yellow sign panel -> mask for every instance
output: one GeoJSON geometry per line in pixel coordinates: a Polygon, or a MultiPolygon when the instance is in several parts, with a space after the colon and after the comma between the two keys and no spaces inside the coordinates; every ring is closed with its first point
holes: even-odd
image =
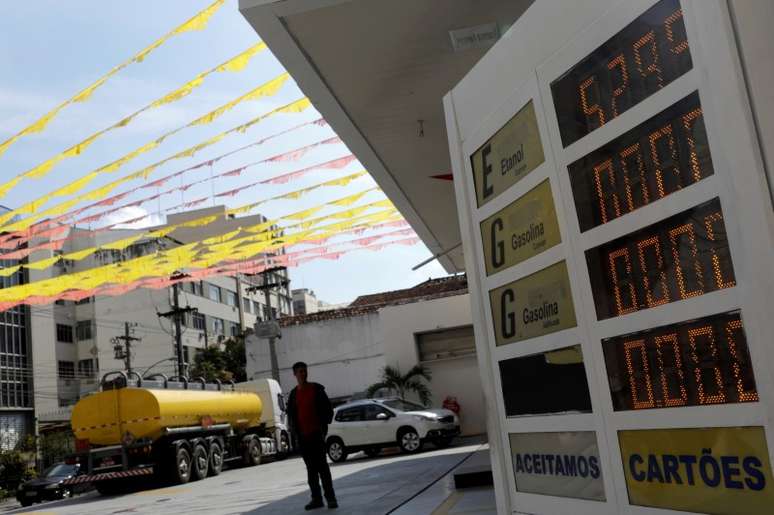
{"type": "Polygon", "coordinates": [[[490,304],[497,346],[508,344],[574,327],[577,325],[571,293],[570,283],[565,261],[562,261],[540,271],[490,291],[490,304]]]}
{"type": "Polygon", "coordinates": [[[471,156],[471,165],[473,172],[478,208],[495,198],[544,162],[545,159],[537,123],[534,105],[531,99],[526,105],[471,156]]]}
{"type": "Polygon", "coordinates": [[[546,180],[498,212],[480,223],[487,275],[503,270],[521,262],[561,242],[561,238],[549,180],[546,180]]]}
{"type": "Polygon", "coordinates": [[[763,427],[717,428],[618,431],[630,503],[636,505],[711,514],[761,515],[774,513],[774,486],[764,431],[763,427]]]}

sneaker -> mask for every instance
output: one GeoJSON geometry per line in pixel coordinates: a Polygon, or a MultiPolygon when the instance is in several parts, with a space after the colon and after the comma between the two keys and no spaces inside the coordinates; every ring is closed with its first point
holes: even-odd
{"type": "Polygon", "coordinates": [[[306,511],[317,509],[325,506],[322,500],[320,499],[314,499],[304,507],[306,511]]]}
{"type": "Polygon", "coordinates": [[[332,499],[334,500],[328,500],[327,502],[329,510],[330,509],[335,509],[339,507],[336,499],[332,499]]]}

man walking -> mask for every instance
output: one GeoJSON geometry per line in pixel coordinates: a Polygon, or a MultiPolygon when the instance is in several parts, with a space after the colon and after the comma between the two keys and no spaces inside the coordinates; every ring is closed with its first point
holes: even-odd
{"type": "Polygon", "coordinates": [[[290,429],[299,444],[303,459],[307,469],[308,481],[312,497],[311,502],[305,506],[306,511],[324,507],[320,481],[330,510],[338,507],[333,487],[330,469],[326,459],[325,438],[333,416],[333,411],[324,387],[317,383],[307,382],[308,376],[307,365],[301,361],[293,365],[293,372],[298,384],[290,393],[287,410],[290,429]]]}

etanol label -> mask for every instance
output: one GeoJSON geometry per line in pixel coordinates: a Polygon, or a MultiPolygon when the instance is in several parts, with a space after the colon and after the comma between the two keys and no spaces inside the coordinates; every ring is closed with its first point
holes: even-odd
{"type": "Polygon", "coordinates": [[[540,253],[560,243],[561,238],[549,180],[546,180],[500,211],[481,222],[480,227],[487,275],[506,269],[540,253]]]}
{"type": "Polygon", "coordinates": [[[734,427],[730,428],[716,428],[618,431],[630,504],[712,514],[770,514],[774,503],[772,474],[763,427],[734,427]]]}
{"type": "Polygon", "coordinates": [[[522,492],[605,501],[605,494],[595,432],[546,432],[544,433],[513,433],[509,435],[516,489],[522,492]]]}
{"type": "Polygon", "coordinates": [[[533,103],[531,99],[526,105],[471,156],[471,165],[473,172],[478,208],[495,198],[544,162],[545,158],[541,142],[533,103]]]}
{"type": "Polygon", "coordinates": [[[562,261],[540,271],[490,291],[490,304],[497,346],[499,346],[547,334],[577,326],[566,263],[562,261]]]}

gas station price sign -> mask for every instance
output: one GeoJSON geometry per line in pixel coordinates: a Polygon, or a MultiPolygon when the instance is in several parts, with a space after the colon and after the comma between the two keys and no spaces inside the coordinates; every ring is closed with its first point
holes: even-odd
{"type": "Polygon", "coordinates": [[[570,179],[581,232],[606,223],[706,178],[714,173],[698,92],[694,92],[657,115],[568,166],[570,179]]]}
{"type": "Polygon", "coordinates": [[[562,143],[566,147],[610,121],[692,69],[693,65],[681,8],[678,0],[661,0],[578,63],[550,85],[558,119],[562,143]]]}
{"type": "Polygon", "coordinates": [[[739,312],[709,316],[701,319],[607,339],[602,342],[613,405],[615,411],[748,402],[759,401],[742,321],[739,312]]]}
{"type": "Polygon", "coordinates": [[[606,319],[732,287],[736,282],[722,211],[717,198],[640,230],[587,251],[586,257],[598,319],[606,319]]]}

